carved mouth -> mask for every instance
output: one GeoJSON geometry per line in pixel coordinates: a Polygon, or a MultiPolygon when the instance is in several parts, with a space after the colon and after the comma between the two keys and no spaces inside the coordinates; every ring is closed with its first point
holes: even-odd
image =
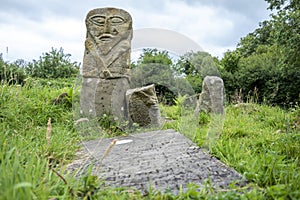
{"type": "Polygon", "coordinates": [[[111,41],[113,37],[112,35],[108,34],[104,34],[98,38],[102,41],[111,41]]]}

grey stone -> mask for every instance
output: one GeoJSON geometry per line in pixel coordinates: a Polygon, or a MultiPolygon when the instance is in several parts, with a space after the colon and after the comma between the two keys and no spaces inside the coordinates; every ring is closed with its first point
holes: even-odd
{"type": "Polygon", "coordinates": [[[82,85],[80,97],[80,111],[83,116],[94,117],[96,116],[95,105],[96,94],[95,90],[100,80],[99,78],[83,78],[82,81],[82,85]]]}
{"type": "Polygon", "coordinates": [[[196,183],[200,188],[205,185],[205,181],[209,180],[215,189],[228,189],[229,184],[234,183],[241,185],[247,184],[242,176],[233,169],[227,166],[201,149],[188,139],[179,133],[173,130],[166,130],[162,131],[156,131],[137,134],[124,137],[101,139],[94,140],[83,143],[86,148],[81,153],[81,158],[75,161],[66,168],[70,171],[78,170],[78,177],[82,174],[90,164],[94,163],[93,174],[105,180],[105,184],[112,187],[130,187],[135,188],[145,193],[152,187],[152,189],[163,192],[168,190],[174,194],[178,194],[181,187],[184,192],[189,183],[196,183]],[[112,147],[112,141],[117,142],[112,147]]]}
{"type": "Polygon", "coordinates": [[[85,19],[87,31],[85,43],[85,49],[83,61],[82,73],[83,79],[81,91],[80,104],[81,114],[85,116],[98,117],[105,113],[112,114],[114,118],[123,118],[127,116],[125,94],[129,87],[129,81],[130,57],[132,33],[132,20],[130,14],[122,9],[112,8],[99,8],[90,11],[85,19]]]}
{"type": "Polygon", "coordinates": [[[130,123],[136,123],[141,126],[143,127],[147,127],[152,126],[159,127],[163,124],[162,123],[159,107],[154,84],[147,86],[133,89],[127,90],[126,94],[126,98],[128,107],[128,112],[130,123]]]}
{"type": "Polygon", "coordinates": [[[95,90],[95,101],[94,99],[96,116],[102,116],[103,114],[107,114],[112,116],[114,117],[116,121],[121,121],[126,119],[127,117],[126,98],[125,94],[126,92],[129,88],[129,82],[128,78],[117,78],[115,79],[99,79],[98,85],[97,86],[95,90]]]}
{"type": "Polygon", "coordinates": [[[83,78],[80,100],[81,112],[82,116],[92,117],[101,116],[105,114],[111,115],[118,119],[123,120],[127,117],[125,94],[129,87],[129,82],[128,78],[105,79],[93,78],[83,78]]]}
{"type": "Polygon", "coordinates": [[[224,86],[223,81],[220,77],[214,76],[206,76],[203,81],[202,87],[202,91],[198,100],[196,110],[195,108],[195,113],[203,112],[217,114],[224,114],[224,86]]]}

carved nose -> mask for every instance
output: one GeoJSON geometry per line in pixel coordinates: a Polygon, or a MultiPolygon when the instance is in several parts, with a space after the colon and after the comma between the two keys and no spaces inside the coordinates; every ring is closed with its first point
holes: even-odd
{"type": "Polygon", "coordinates": [[[105,25],[104,29],[104,33],[111,33],[111,27],[109,22],[107,21],[106,20],[104,27],[105,25]]]}

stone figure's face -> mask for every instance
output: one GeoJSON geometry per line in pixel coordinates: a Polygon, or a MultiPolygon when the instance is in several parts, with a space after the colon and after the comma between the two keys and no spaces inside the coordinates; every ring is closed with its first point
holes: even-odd
{"type": "Polygon", "coordinates": [[[125,11],[120,9],[110,8],[103,8],[99,9],[96,9],[89,12],[86,19],[87,31],[90,33],[97,45],[107,45],[112,47],[116,45],[120,40],[127,38],[132,32],[132,20],[130,15],[125,11]]]}

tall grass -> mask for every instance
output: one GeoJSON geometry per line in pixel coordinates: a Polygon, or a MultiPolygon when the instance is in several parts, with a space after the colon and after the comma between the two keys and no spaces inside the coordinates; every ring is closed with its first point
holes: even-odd
{"type": "Polygon", "coordinates": [[[227,107],[227,115],[222,135],[215,146],[213,152],[215,156],[234,168],[259,187],[263,189],[264,196],[270,198],[300,199],[300,162],[299,158],[300,154],[300,133],[298,128],[287,128],[292,127],[292,123],[300,118],[299,112],[289,111],[284,110],[278,107],[270,107],[265,105],[249,104],[237,107],[231,106],[227,107]]]}
{"type": "MultiPolygon", "coordinates": [[[[258,199],[300,199],[300,132],[299,128],[300,112],[299,107],[292,108],[285,110],[279,107],[273,107],[250,103],[245,104],[231,105],[226,107],[226,115],[223,128],[219,137],[211,147],[211,153],[223,162],[237,170],[240,173],[249,181],[249,187],[251,190],[240,195],[231,191],[222,192],[212,195],[224,198],[232,198],[236,195],[243,197],[258,199]]],[[[201,112],[198,117],[197,121],[190,116],[190,121],[185,115],[178,120],[165,124],[165,128],[174,128],[189,137],[200,146],[205,147],[208,141],[209,131],[214,121],[210,115],[201,112]],[[195,123],[198,125],[195,129],[195,123]],[[184,120],[182,124],[180,120],[184,120]]],[[[175,106],[161,109],[164,116],[176,119],[173,115],[178,108],[175,106]]]]}
{"type": "Polygon", "coordinates": [[[68,194],[65,190],[61,179],[50,170],[50,166],[57,168],[61,166],[73,157],[75,152],[78,147],[77,142],[77,138],[72,126],[73,122],[71,110],[63,105],[55,105],[51,104],[51,100],[56,98],[60,93],[64,92],[67,88],[45,86],[39,83],[38,80],[30,80],[23,86],[2,84],[0,90],[0,150],[0,199],[47,199],[52,196],[58,196],[68,194]],[[51,142],[48,149],[45,135],[47,126],[47,122],[50,117],[53,123],[51,142]]]}
{"type": "MultiPolygon", "coordinates": [[[[0,90],[0,199],[110,199],[300,199],[300,134],[299,130],[300,112],[299,107],[287,110],[276,107],[254,104],[242,104],[238,106],[230,105],[226,107],[226,115],[222,131],[211,147],[211,153],[222,161],[236,170],[249,180],[249,185],[242,188],[235,186],[228,190],[220,191],[213,191],[209,186],[199,191],[193,183],[185,193],[181,193],[177,196],[151,191],[145,196],[134,190],[126,188],[114,189],[104,186],[100,180],[88,173],[82,177],[76,178],[63,173],[64,166],[73,159],[76,151],[79,147],[80,136],[73,127],[74,120],[72,110],[67,103],[55,104],[50,102],[62,93],[70,91],[73,80],[40,80],[28,79],[24,86],[2,84],[0,90]],[[51,118],[52,126],[50,141],[46,139],[48,118],[51,118]]],[[[164,128],[174,128],[187,136],[200,146],[205,145],[211,120],[211,116],[201,113],[196,122],[192,110],[182,110],[179,105],[169,107],[161,106],[162,115],[169,118],[168,122],[164,124],[164,128]]]]}

